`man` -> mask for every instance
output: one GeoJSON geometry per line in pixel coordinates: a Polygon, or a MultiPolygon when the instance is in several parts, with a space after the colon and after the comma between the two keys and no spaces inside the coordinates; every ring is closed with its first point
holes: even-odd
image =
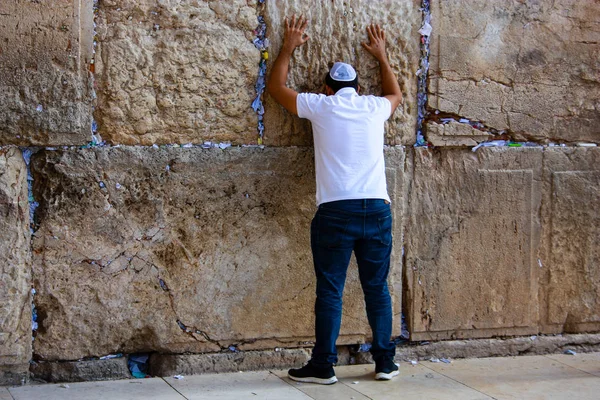
{"type": "Polygon", "coordinates": [[[311,245],[317,282],[315,312],[315,344],[309,364],[299,369],[291,369],[287,375],[295,381],[329,384],[337,382],[333,367],[337,361],[336,340],[340,331],[342,308],[342,295],[348,266],[353,250],[357,260],[367,313],[373,336],[371,351],[376,364],[376,380],[388,380],[398,374],[398,366],[394,363],[395,347],[391,341],[392,315],[390,294],[387,285],[392,242],[390,200],[387,192],[383,151],[385,122],[402,101],[402,93],[385,53],[385,33],[377,24],[366,27],[370,43],[362,43],[363,47],[379,61],[382,80],[383,97],[358,95],[358,78],[353,66],[336,62],[326,76],[326,95],[305,93],[299,94],[286,86],[289,63],[294,50],[308,41],[305,31],[308,24],[307,19],[294,17],[285,19],[285,34],[282,49],[273,66],[267,87],[268,93],[291,113],[311,120],[314,139],[318,210],[311,224],[311,245]]]}

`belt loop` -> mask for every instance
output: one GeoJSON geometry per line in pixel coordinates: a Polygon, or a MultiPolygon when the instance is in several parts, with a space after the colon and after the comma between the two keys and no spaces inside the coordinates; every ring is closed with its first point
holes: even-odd
{"type": "Polygon", "coordinates": [[[367,199],[363,199],[363,209],[366,209],[367,207],[367,199]]]}

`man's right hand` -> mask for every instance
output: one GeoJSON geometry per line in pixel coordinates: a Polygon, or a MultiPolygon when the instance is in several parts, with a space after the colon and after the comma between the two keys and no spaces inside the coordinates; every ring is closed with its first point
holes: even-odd
{"type": "Polygon", "coordinates": [[[387,61],[387,54],[385,48],[385,34],[383,30],[379,25],[371,24],[366,28],[369,39],[369,43],[365,42],[361,43],[364,48],[371,54],[380,62],[387,61]]]}

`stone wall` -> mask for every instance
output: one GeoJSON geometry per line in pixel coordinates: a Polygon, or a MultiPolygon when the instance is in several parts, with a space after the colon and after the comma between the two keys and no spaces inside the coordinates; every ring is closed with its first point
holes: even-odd
{"type": "Polygon", "coordinates": [[[257,25],[256,1],[237,0],[233,1],[112,1],[99,2],[98,31],[98,107],[96,113],[102,137],[112,143],[132,144],[201,143],[206,140],[240,143],[256,143],[256,117],[248,108],[254,97],[254,87],[260,55],[252,43],[253,30],[257,25]]]}
{"type": "Polygon", "coordinates": [[[600,203],[600,150],[596,149],[553,149],[546,151],[543,172],[544,176],[543,183],[545,188],[541,212],[544,227],[540,252],[540,296],[543,300],[544,307],[540,311],[541,330],[548,333],[600,331],[600,219],[597,207],[600,203]]]}
{"type": "Polygon", "coordinates": [[[406,309],[412,340],[427,340],[570,332],[594,332],[600,329],[597,209],[598,203],[598,149],[582,147],[541,147],[550,144],[600,143],[599,119],[600,69],[598,62],[600,31],[593,22],[600,16],[600,7],[597,2],[556,1],[469,2],[433,0],[431,4],[432,26],[428,87],[428,114],[424,122],[426,138],[436,150],[415,149],[406,232],[406,309]],[[535,148],[501,148],[475,152],[457,149],[496,139],[515,141],[512,146],[539,145],[535,148]]]}
{"type": "Polygon", "coordinates": [[[66,0],[47,2],[25,0],[1,1],[0,8],[0,144],[43,145],[85,144],[90,139],[91,125],[92,82],[89,71],[92,54],[92,28],[93,21],[92,0],[66,0]]]}
{"type": "MultiPolygon", "coordinates": [[[[219,351],[233,345],[240,349],[298,346],[311,339],[314,297],[314,281],[309,244],[309,227],[314,211],[314,170],[311,149],[161,149],[129,147],[86,149],[75,152],[48,151],[37,154],[33,160],[34,194],[40,203],[38,213],[41,223],[34,240],[34,282],[40,329],[33,347],[37,356],[46,360],[73,359],[119,352],[161,351],[171,353],[219,351]]],[[[369,335],[357,273],[353,267],[345,294],[342,342],[353,343],[365,340],[369,335]]],[[[395,198],[402,198],[403,151],[388,151],[390,187],[395,198]]],[[[390,285],[394,294],[396,313],[400,314],[401,284],[401,258],[394,256],[390,285]]],[[[401,248],[402,224],[396,223],[397,248],[401,248]]],[[[402,202],[398,201],[395,216],[401,222],[402,202]]]]}
{"type": "Polygon", "coordinates": [[[433,150],[419,149],[415,151],[406,232],[406,299],[412,340],[431,340],[557,333],[597,332],[600,328],[599,304],[598,217],[595,208],[599,203],[598,186],[600,148],[545,148],[499,148],[481,149],[474,153],[469,150],[433,150]]]}
{"type": "Polygon", "coordinates": [[[433,109],[483,123],[486,127],[509,132],[514,138],[550,142],[600,141],[598,126],[600,119],[598,100],[600,96],[600,66],[597,61],[600,54],[598,43],[600,32],[596,22],[600,17],[600,7],[596,1],[561,0],[557,1],[517,0],[494,2],[483,0],[464,1],[458,0],[432,0],[433,24],[429,106],[433,109]]]}
{"type": "MultiPolygon", "coordinates": [[[[404,103],[386,125],[386,143],[393,145],[414,143],[417,111],[416,104],[416,72],[418,68],[419,42],[418,31],[420,24],[419,2],[410,0],[393,1],[385,0],[375,2],[366,0],[320,1],[286,0],[288,1],[266,1],[266,18],[270,28],[271,53],[276,56],[282,44],[284,18],[295,13],[305,15],[309,21],[308,34],[310,38],[306,44],[295,51],[290,67],[288,85],[298,91],[324,93],[324,80],[329,67],[336,61],[351,63],[357,70],[362,93],[380,95],[381,89],[378,62],[362,48],[360,43],[367,40],[366,26],[371,23],[379,23],[388,35],[388,55],[404,95],[404,103]]],[[[310,123],[291,116],[270,98],[267,98],[265,143],[277,146],[302,145],[312,145],[310,123]]]]}
{"type": "Polygon", "coordinates": [[[468,150],[432,151],[418,149],[414,159],[414,176],[410,198],[410,220],[407,238],[407,286],[411,307],[411,332],[414,338],[439,339],[524,334],[536,333],[538,302],[536,288],[537,265],[536,256],[539,240],[540,224],[537,216],[540,205],[540,186],[543,151],[539,149],[498,149],[480,150],[476,155],[468,150]]]}
{"type": "MultiPolygon", "coordinates": [[[[26,375],[30,358],[46,362],[43,371],[53,371],[51,363],[119,353],[152,352],[175,355],[304,347],[312,345],[314,282],[307,229],[315,209],[310,123],[290,115],[264,94],[264,148],[258,144],[258,117],[251,107],[261,83],[259,61],[266,58],[267,74],[281,46],[283,16],[304,13],[309,19],[309,42],[294,53],[287,84],[300,91],[320,92],[329,63],[340,60],[356,65],[363,93],[379,94],[380,78],[376,63],[361,47],[367,23],[378,22],[387,30],[390,59],[406,99],[387,124],[385,156],[395,221],[393,265],[389,283],[393,298],[395,337],[401,334],[403,313],[412,341],[600,332],[600,189],[600,150],[599,105],[600,3],[592,1],[511,1],[500,4],[484,1],[425,1],[320,1],[272,0],[200,1],[128,0],[37,2],[19,0],[0,4],[0,187],[3,221],[0,268],[0,383],[18,383],[26,375]],[[422,122],[427,146],[415,146],[419,101],[426,106],[422,122]],[[265,22],[268,54],[253,46],[261,20],[265,22]],[[429,9],[433,29],[429,39],[418,34],[429,9]],[[29,220],[29,200],[40,202],[33,221],[29,220]],[[29,181],[23,156],[33,152],[29,181]],[[416,81],[427,65],[429,79],[416,81]],[[32,327],[32,300],[38,316],[32,327]],[[475,149],[480,143],[499,147],[475,149]]],[[[341,344],[355,344],[370,340],[355,264],[351,265],[345,297],[341,344]]]]}
{"type": "Polygon", "coordinates": [[[0,213],[2,217],[0,221],[0,290],[0,385],[17,382],[27,377],[32,352],[31,345],[31,263],[29,221],[29,208],[27,188],[27,172],[25,163],[18,148],[0,149],[0,213]]]}

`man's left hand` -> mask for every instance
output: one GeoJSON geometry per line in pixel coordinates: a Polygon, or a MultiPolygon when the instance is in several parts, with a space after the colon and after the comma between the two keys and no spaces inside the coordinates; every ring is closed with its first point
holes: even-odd
{"type": "Polygon", "coordinates": [[[301,15],[297,20],[294,14],[291,19],[285,18],[285,30],[283,46],[285,48],[291,52],[296,48],[304,44],[309,40],[309,36],[304,33],[308,25],[308,20],[301,15]]]}

